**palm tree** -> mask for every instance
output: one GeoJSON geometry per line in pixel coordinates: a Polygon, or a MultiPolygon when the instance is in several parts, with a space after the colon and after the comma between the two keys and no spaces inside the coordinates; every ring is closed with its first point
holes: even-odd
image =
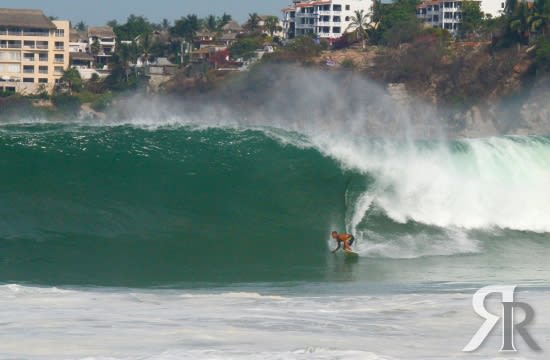
{"type": "Polygon", "coordinates": [[[534,33],[538,33],[540,29],[545,36],[545,30],[550,24],[550,0],[535,0],[533,9],[530,16],[529,15],[528,22],[530,27],[530,31],[534,33]]]}
{"type": "Polygon", "coordinates": [[[259,28],[259,24],[261,20],[258,14],[256,13],[251,13],[250,15],[249,13],[249,18],[245,26],[249,31],[254,32],[258,30],[259,28]]]}
{"type": "Polygon", "coordinates": [[[280,22],[278,17],[274,16],[270,16],[265,19],[264,23],[264,27],[269,33],[272,38],[274,34],[274,33],[282,30],[282,28],[279,24],[280,22]]]}
{"type": "Polygon", "coordinates": [[[219,26],[218,19],[213,15],[208,15],[204,20],[205,26],[208,31],[214,32],[218,31],[218,24],[219,26]]]}
{"type": "Polygon", "coordinates": [[[509,24],[510,30],[517,36],[519,41],[523,43],[526,39],[529,43],[530,29],[528,20],[529,16],[529,8],[527,2],[520,2],[517,6],[516,10],[511,17],[509,24]]]}
{"type": "Polygon", "coordinates": [[[373,25],[369,21],[370,14],[365,14],[364,10],[356,10],[355,15],[351,17],[351,21],[346,31],[352,29],[356,32],[357,38],[362,40],[362,46],[364,50],[366,47],[366,42],[368,38],[368,30],[372,29],[373,25]]]}

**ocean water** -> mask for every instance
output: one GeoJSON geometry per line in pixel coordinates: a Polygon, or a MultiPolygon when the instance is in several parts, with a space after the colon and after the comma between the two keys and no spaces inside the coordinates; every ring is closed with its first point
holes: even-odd
{"type": "MultiPolygon", "coordinates": [[[[500,284],[519,285],[517,298],[533,307],[537,316],[529,331],[543,350],[550,351],[550,268],[547,261],[550,255],[550,138],[541,137],[501,137],[455,140],[390,140],[359,135],[331,137],[324,129],[297,129],[272,126],[200,125],[189,121],[58,123],[27,121],[0,125],[0,359],[352,359],[545,358],[545,352],[534,352],[517,336],[518,353],[499,353],[500,335],[498,328],[479,351],[470,354],[461,351],[484,321],[472,311],[472,294],[482,286],[500,284]],[[330,253],[332,230],[353,232],[357,239],[358,261],[330,253]]],[[[499,308],[495,298],[490,305],[499,308]]]]}

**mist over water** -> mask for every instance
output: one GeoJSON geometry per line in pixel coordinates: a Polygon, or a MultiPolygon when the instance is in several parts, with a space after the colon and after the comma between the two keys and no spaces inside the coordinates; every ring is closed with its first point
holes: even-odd
{"type": "MultiPolygon", "coordinates": [[[[360,359],[493,358],[499,344],[497,335],[476,355],[459,352],[480,324],[471,307],[471,293],[486,284],[517,284],[525,290],[518,299],[529,303],[542,315],[531,330],[540,345],[548,350],[548,324],[541,312],[548,308],[550,240],[550,137],[502,136],[466,139],[456,138],[456,127],[432,107],[413,100],[395,102],[380,86],[346,73],[329,74],[290,68],[251,74],[247,82],[237,82],[212,95],[177,99],[138,96],[119,102],[104,120],[69,119],[55,122],[20,118],[0,126],[0,307],[3,311],[0,329],[0,358],[51,359],[360,359]],[[331,230],[352,232],[356,237],[357,261],[332,253],[331,230]]],[[[521,359],[537,358],[537,354],[522,350],[521,359]]]]}

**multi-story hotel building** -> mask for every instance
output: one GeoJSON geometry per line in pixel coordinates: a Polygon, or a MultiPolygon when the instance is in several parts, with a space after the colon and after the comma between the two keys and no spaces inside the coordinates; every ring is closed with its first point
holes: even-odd
{"type": "MultiPolygon", "coordinates": [[[[437,27],[445,29],[454,34],[459,29],[462,18],[462,6],[463,0],[448,1],[442,0],[427,0],[420,3],[417,8],[417,18],[418,18],[430,26],[437,27]]],[[[485,14],[494,17],[500,16],[505,7],[505,0],[481,0],[480,5],[481,11],[485,14]]]]}
{"type": "Polygon", "coordinates": [[[287,38],[291,38],[308,34],[313,34],[321,38],[325,38],[331,40],[339,38],[346,32],[355,30],[349,28],[356,11],[363,10],[365,14],[369,14],[371,10],[373,2],[372,0],[320,0],[316,1],[308,0],[294,0],[292,5],[283,10],[283,30],[287,38]]]}
{"type": "Polygon", "coordinates": [[[0,91],[14,91],[24,94],[32,94],[44,89],[51,92],[69,65],[69,44],[70,22],[62,20],[51,20],[38,10],[8,9],[0,9],[0,91]]]}

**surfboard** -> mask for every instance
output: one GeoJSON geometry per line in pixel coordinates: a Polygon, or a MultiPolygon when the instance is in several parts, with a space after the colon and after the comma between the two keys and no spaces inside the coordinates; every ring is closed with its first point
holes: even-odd
{"type": "Polygon", "coordinates": [[[359,255],[359,254],[350,250],[348,250],[344,249],[344,252],[346,256],[353,257],[358,257],[359,255]]]}

